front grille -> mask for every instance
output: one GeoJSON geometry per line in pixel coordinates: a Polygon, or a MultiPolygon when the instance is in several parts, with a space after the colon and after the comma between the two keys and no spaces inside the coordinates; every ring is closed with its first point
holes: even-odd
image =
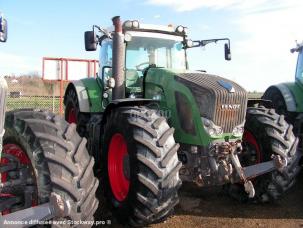
{"type": "Polygon", "coordinates": [[[236,126],[240,124],[245,120],[245,116],[247,103],[247,92],[241,87],[237,84],[227,79],[222,78],[218,76],[201,73],[184,73],[176,76],[176,80],[185,85],[190,89],[194,96],[199,107],[200,112],[201,116],[202,116],[213,121],[216,125],[221,126],[226,133],[231,132],[234,128],[236,126]],[[217,82],[221,80],[227,82],[233,85],[235,92],[231,93],[228,91],[217,82]],[[240,107],[239,109],[223,109],[221,105],[234,105],[239,103],[240,107]]]}

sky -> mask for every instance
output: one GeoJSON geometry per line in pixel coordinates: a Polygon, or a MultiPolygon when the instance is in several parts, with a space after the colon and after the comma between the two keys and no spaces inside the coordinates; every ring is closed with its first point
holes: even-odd
{"type": "Polygon", "coordinates": [[[0,0],[0,11],[8,20],[8,42],[0,44],[0,75],[16,75],[37,72],[41,74],[42,64],[42,57],[63,57],[97,59],[99,52],[85,52],[84,47],[84,31],[90,30],[93,23],[105,27],[111,26],[111,18],[117,15],[121,16],[122,20],[137,19],[142,23],[169,25],[167,24],[182,25],[189,27],[189,37],[196,40],[227,37],[231,39],[231,45],[232,61],[224,61],[224,43],[213,44],[189,51],[189,64],[191,69],[204,70],[212,74],[217,74],[235,81],[249,91],[263,91],[270,85],[288,81],[293,81],[297,56],[289,51],[297,43],[303,41],[303,0],[297,0],[175,0],[122,0],[110,1],[92,0],[88,1],[74,0],[51,0],[47,1],[29,0],[0,0]]]}

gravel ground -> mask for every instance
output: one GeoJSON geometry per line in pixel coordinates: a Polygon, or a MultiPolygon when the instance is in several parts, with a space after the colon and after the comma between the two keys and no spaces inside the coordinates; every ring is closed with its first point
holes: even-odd
{"type": "MultiPolygon", "coordinates": [[[[262,227],[287,228],[299,227],[303,228],[303,173],[301,173],[295,186],[287,192],[287,195],[277,202],[269,204],[243,204],[235,201],[222,193],[221,188],[199,188],[192,184],[183,185],[180,191],[180,202],[175,210],[175,214],[163,223],[153,225],[150,227],[159,228],[192,227],[203,227],[207,228],[218,227],[242,227],[262,227]]],[[[110,214],[100,212],[103,214],[103,218],[111,219],[110,214]]],[[[121,227],[113,219],[111,227],[121,227]]],[[[102,208],[103,212],[107,211],[106,208],[102,208]]]]}

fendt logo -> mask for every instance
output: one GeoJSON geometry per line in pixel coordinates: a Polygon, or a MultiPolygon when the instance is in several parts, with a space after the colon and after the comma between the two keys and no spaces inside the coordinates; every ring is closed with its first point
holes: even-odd
{"type": "Polygon", "coordinates": [[[221,107],[222,110],[236,110],[240,109],[240,106],[242,105],[238,104],[222,104],[221,107]]]}

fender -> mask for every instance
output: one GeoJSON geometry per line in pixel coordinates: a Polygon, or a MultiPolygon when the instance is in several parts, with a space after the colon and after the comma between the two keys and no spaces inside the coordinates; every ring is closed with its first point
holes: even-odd
{"type": "MultiPolygon", "coordinates": [[[[270,86],[277,88],[281,93],[281,94],[283,97],[286,105],[287,111],[292,112],[296,112],[297,110],[297,106],[295,97],[292,91],[286,83],[281,83],[276,85],[270,86]]],[[[295,83],[290,83],[293,84],[295,83]]]]}
{"type": "MultiPolygon", "coordinates": [[[[74,89],[76,92],[79,104],[79,106],[80,112],[89,113],[94,113],[103,112],[104,110],[101,104],[103,91],[102,83],[98,83],[99,79],[89,78],[85,78],[87,79],[83,79],[71,82],[68,86],[66,90],[66,92],[70,89],[74,89]]],[[[64,99],[64,103],[65,105],[65,101],[64,99]]]]}
{"type": "Polygon", "coordinates": [[[157,104],[158,106],[156,107],[160,107],[158,104],[159,104],[159,101],[151,99],[137,98],[139,99],[129,99],[125,98],[127,99],[117,99],[110,102],[107,106],[104,113],[102,122],[105,122],[106,120],[106,116],[114,109],[118,107],[127,106],[140,106],[155,103],[153,104],[157,104]]]}

